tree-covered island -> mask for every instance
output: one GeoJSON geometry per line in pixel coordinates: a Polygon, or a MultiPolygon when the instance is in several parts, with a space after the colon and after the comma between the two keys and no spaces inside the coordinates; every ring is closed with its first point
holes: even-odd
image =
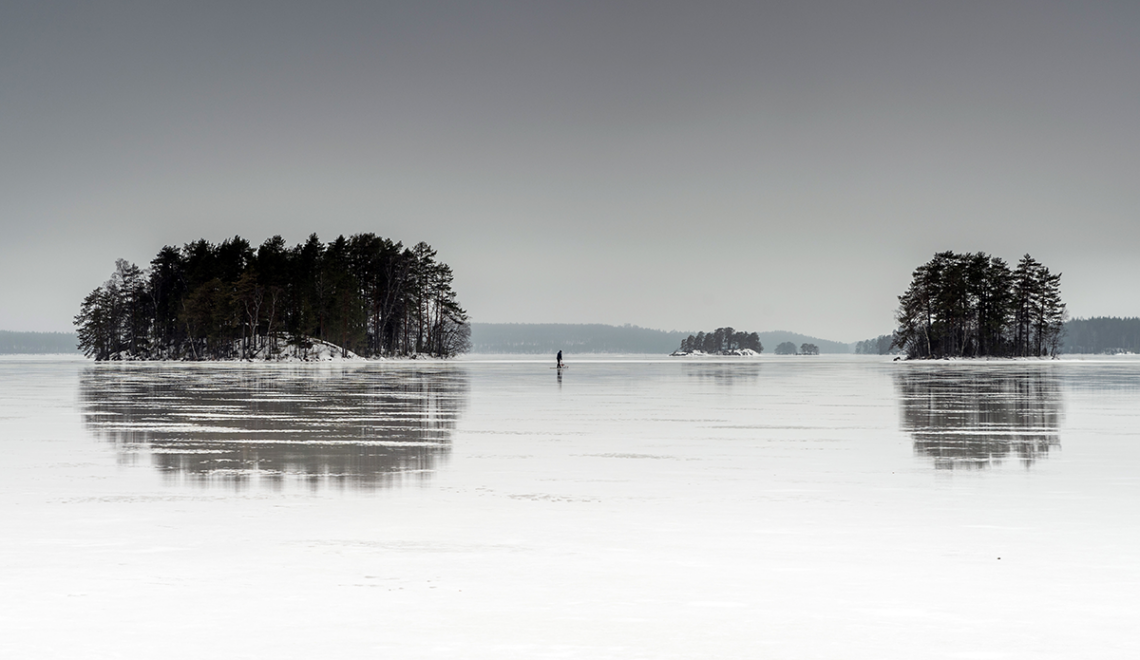
{"type": "Polygon", "coordinates": [[[915,270],[909,288],[900,297],[896,318],[898,325],[891,345],[901,348],[909,358],[1055,356],[1059,351],[1067,313],[1060,295],[1060,273],[1054,274],[1027,253],[1012,270],[1004,260],[981,252],[960,254],[948,251],[935,254],[933,259],[915,270]]]}
{"type": "Polygon", "coordinates": [[[290,247],[277,235],[255,248],[239,235],[215,245],[203,239],[179,247],[165,246],[145,269],[119,259],[110,280],[84,298],[75,322],[80,350],[97,360],[147,360],[306,359],[334,344],[341,356],[453,356],[468,349],[470,333],[467,315],[455,297],[452,268],[436,260],[436,251],[422,242],[410,248],[367,232],[323,244],[314,233],[303,243],[290,247]]]}
{"type": "Polygon", "coordinates": [[[681,341],[680,348],[673,352],[671,356],[702,355],[724,355],[743,356],[758,355],[764,350],[757,333],[737,332],[731,327],[723,327],[708,333],[700,332],[696,335],[690,335],[681,341]]]}

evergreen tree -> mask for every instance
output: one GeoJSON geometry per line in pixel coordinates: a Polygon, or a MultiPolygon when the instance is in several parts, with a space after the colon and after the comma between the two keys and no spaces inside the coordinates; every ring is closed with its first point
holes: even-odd
{"type": "Polygon", "coordinates": [[[110,312],[111,305],[108,292],[105,287],[99,287],[86,296],[75,319],[77,330],[78,347],[87,356],[101,361],[112,359],[114,355],[113,338],[113,324],[110,312]]]}

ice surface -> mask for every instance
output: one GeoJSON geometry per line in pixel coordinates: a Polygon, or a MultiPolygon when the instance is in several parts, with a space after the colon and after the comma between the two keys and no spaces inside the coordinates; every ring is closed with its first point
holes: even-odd
{"type": "Polygon", "coordinates": [[[1134,626],[1140,615],[1140,524],[1140,361],[1125,356],[1089,361],[897,363],[875,356],[824,356],[803,359],[578,358],[564,374],[548,368],[552,360],[493,359],[422,363],[101,365],[64,359],[0,359],[0,525],[0,657],[73,658],[323,657],[360,658],[1132,658],[1140,652],[1134,626]]]}

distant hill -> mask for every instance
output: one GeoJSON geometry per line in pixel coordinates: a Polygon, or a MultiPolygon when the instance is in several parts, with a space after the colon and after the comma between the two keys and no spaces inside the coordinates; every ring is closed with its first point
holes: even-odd
{"type": "MultiPolygon", "coordinates": [[[[682,340],[695,332],[669,331],[655,330],[632,325],[616,326],[601,324],[565,324],[471,323],[472,353],[553,354],[560,350],[570,353],[635,353],[668,354],[678,349],[682,340]]],[[[771,353],[777,343],[790,340],[798,346],[803,343],[814,343],[825,353],[850,353],[850,345],[785,331],[758,332],[767,353],[771,353]]]]}
{"type": "Polygon", "coordinates": [[[48,332],[17,332],[0,330],[0,354],[43,354],[78,353],[76,333],[48,332]]]}

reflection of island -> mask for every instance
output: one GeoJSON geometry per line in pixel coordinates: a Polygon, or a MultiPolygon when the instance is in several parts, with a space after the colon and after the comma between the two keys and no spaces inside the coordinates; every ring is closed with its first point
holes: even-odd
{"type": "Polygon", "coordinates": [[[122,366],[102,365],[85,370],[80,377],[80,397],[85,423],[95,434],[116,444],[128,460],[145,450],[150,452],[154,466],[176,480],[243,487],[254,484],[281,487],[286,481],[300,481],[315,487],[323,484],[373,488],[395,485],[407,477],[421,478],[449,454],[451,434],[468,395],[465,371],[452,368],[431,369],[358,367],[331,368],[295,367],[236,367],[139,364],[122,366]]]}
{"type": "Polygon", "coordinates": [[[1004,366],[993,371],[958,367],[945,370],[918,369],[896,373],[895,380],[901,407],[901,426],[912,435],[916,453],[933,458],[936,467],[945,469],[990,467],[1014,452],[1027,467],[1060,443],[1058,431],[1062,414],[1062,397],[1059,380],[1045,369],[1004,366]]]}
{"type": "Polygon", "coordinates": [[[683,364],[683,371],[688,377],[710,381],[718,385],[731,386],[738,382],[743,383],[758,380],[760,373],[760,365],[743,363],[733,364],[700,363],[683,364]]]}

